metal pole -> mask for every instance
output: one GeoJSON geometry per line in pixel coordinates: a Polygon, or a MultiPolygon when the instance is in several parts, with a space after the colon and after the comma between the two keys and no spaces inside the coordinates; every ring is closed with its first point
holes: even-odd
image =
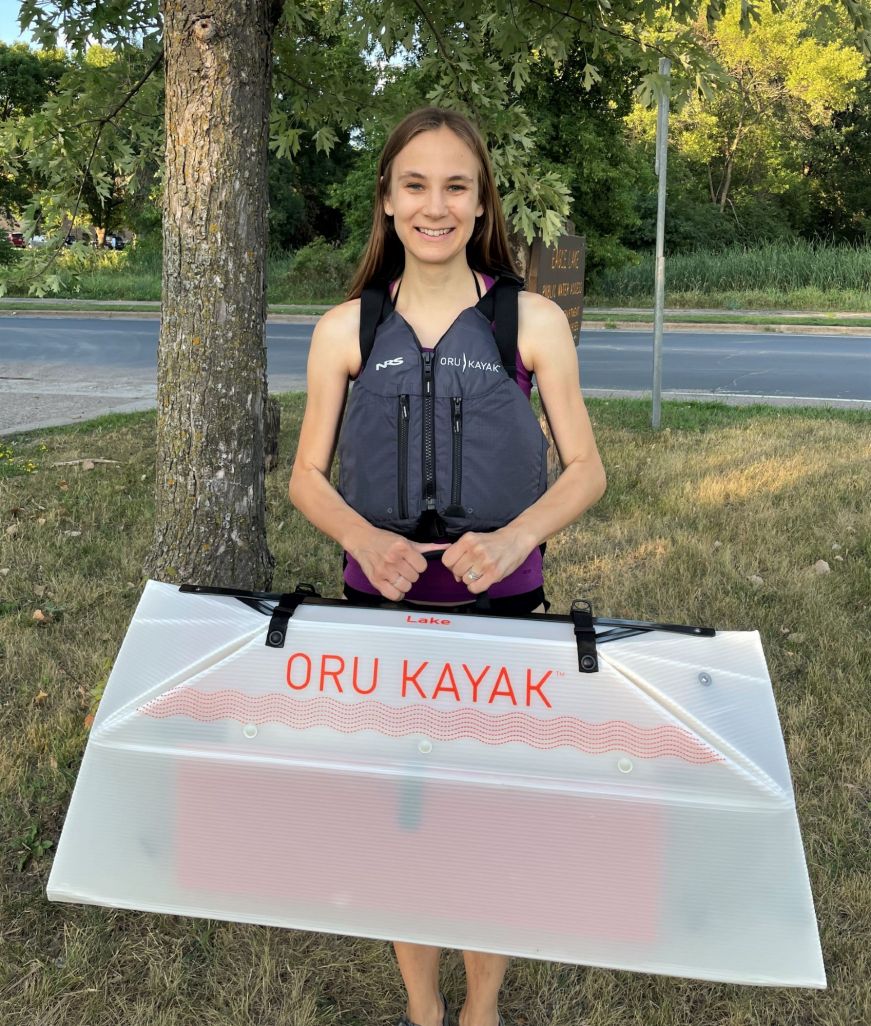
{"type": "Polygon", "coordinates": [[[658,196],[655,267],[655,304],[652,393],[652,427],[657,430],[660,425],[660,408],[662,365],[662,346],[665,287],[664,242],[666,191],[667,146],[670,80],[670,60],[662,57],[659,62],[659,74],[666,79],[658,101],[655,170],[658,176],[658,196]]]}

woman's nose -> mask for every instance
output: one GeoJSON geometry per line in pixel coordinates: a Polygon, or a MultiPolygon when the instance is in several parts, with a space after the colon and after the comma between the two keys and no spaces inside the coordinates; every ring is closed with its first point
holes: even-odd
{"type": "Polygon", "coordinates": [[[442,217],[447,213],[447,206],[446,199],[442,193],[438,190],[431,190],[427,195],[424,213],[435,219],[442,217]]]}

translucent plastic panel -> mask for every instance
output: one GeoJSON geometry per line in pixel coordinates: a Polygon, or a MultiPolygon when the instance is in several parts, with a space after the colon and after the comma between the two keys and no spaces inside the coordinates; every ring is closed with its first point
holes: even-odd
{"type": "Polygon", "coordinates": [[[784,749],[758,634],[726,632],[712,639],[654,634],[599,645],[600,673],[579,674],[572,625],[548,620],[410,616],[396,611],[307,604],[294,613],[283,649],[264,646],[268,619],[231,598],[202,597],[150,581],[112,673],[89,743],[49,882],[51,898],[493,951],[522,956],[737,982],[825,986],[818,937],[784,749]],[[172,623],[161,646],[153,642],[156,622],[172,623]],[[170,669],[166,684],[155,681],[154,663],[170,669]],[[202,637],[210,615],[215,617],[214,637],[202,637]]]}

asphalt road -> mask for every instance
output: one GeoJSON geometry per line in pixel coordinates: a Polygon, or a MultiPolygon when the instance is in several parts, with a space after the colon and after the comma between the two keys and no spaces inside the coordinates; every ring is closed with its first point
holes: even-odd
{"type": "MultiPolygon", "coordinates": [[[[151,408],[155,403],[158,320],[16,316],[0,318],[0,435],[85,419],[105,412],[151,408]]],[[[706,397],[735,402],[758,399],[795,405],[820,402],[871,408],[871,336],[734,332],[714,332],[702,327],[697,331],[666,332],[663,356],[663,397],[706,397]]],[[[587,395],[640,393],[650,389],[652,330],[585,330],[578,350],[582,387],[587,395]]],[[[303,389],[312,324],[269,322],[267,330],[269,386],[273,392],[303,389]]]]}

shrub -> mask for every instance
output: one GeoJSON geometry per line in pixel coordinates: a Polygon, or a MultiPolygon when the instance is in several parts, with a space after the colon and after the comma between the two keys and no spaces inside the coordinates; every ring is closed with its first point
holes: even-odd
{"type": "Polygon", "coordinates": [[[354,269],[354,264],[345,250],[319,237],[298,251],[291,262],[288,273],[288,281],[291,290],[297,301],[309,302],[333,300],[347,291],[354,269]]]}
{"type": "Polygon", "coordinates": [[[15,247],[9,242],[5,233],[0,233],[0,266],[7,266],[17,259],[19,254],[15,247]]]}

